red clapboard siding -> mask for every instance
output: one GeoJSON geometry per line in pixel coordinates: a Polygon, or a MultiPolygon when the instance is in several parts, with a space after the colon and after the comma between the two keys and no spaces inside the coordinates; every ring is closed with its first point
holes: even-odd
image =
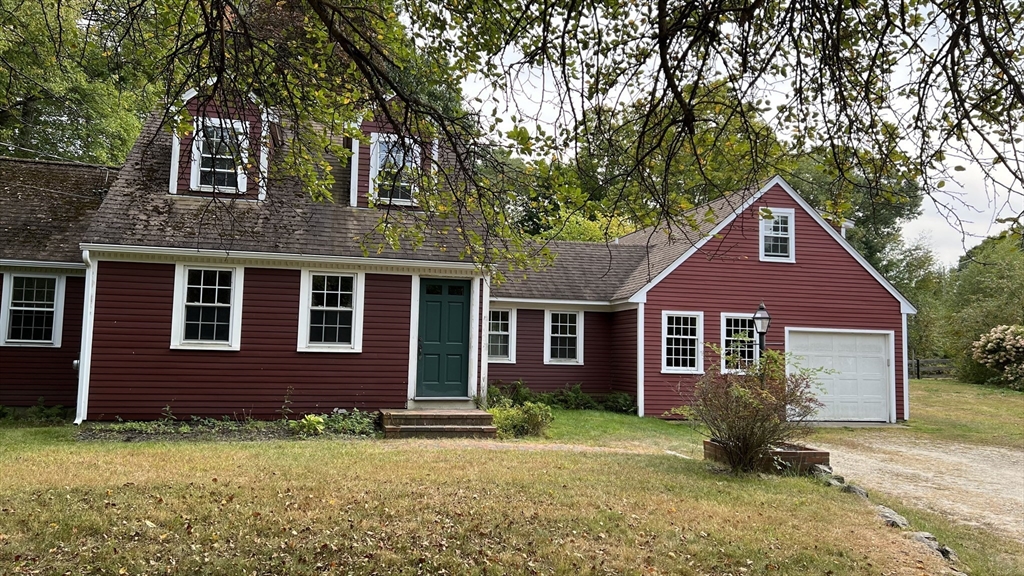
{"type": "Polygon", "coordinates": [[[611,347],[611,359],[612,363],[611,376],[611,390],[637,395],[637,310],[624,310],[610,314],[612,322],[613,343],[611,347]]]}
{"type": "Polygon", "coordinates": [[[99,262],[89,407],[89,419],[141,419],[157,417],[168,404],[178,417],[250,414],[262,418],[277,418],[289,388],[292,413],[325,412],[337,407],[367,410],[404,407],[407,395],[410,291],[412,282],[408,276],[367,274],[362,353],[297,353],[300,271],[253,268],[245,269],[240,351],[170,350],[174,265],[113,262],[99,262]]]}
{"type": "MultiPolygon", "coordinates": [[[[772,319],[767,338],[768,348],[784,350],[786,327],[893,330],[895,334],[895,357],[897,418],[904,419],[903,396],[902,320],[900,303],[881,285],[789,196],[776,186],[714,238],[649,292],[645,309],[645,344],[644,367],[645,414],[658,417],[670,408],[684,404],[692,398],[692,386],[698,377],[661,374],[661,326],[663,310],[704,311],[704,341],[719,344],[722,312],[752,314],[763,299],[772,319]],[[795,208],[795,264],[760,262],[758,256],[758,211],[760,207],[795,208]],[[673,388],[682,383],[683,398],[673,388]]],[[[721,360],[705,347],[705,367],[721,360]]]]}
{"type": "MultiPolygon", "coordinates": [[[[79,358],[80,352],[85,279],[80,276],[67,276],[65,286],[63,324],[60,348],[14,346],[0,346],[0,405],[21,407],[37,405],[42,397],[45,405],[72,407],[77,403],[78,373],[73,367],[73,361],[79,358]]],[[[0,275],[0,291],[4,276],[0,275]]]]}
{"type": "Polygon", "coordinates": [[[548,392],[578,383],[585,392],[604,396],[611,388],[612,352],[612,328],[611,313],[586,312],[584,319],[584,364],[544,364],[544,310],[521,309],[517,309],[516,364],[490,363],[488,378],[490,382],[509,382],[521,380],[534,392],[548,392]]]}

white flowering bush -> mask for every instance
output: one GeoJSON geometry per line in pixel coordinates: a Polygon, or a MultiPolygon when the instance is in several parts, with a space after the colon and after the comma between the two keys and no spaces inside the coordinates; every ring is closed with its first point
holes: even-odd
{"type": "Polygon", "coordinates": [[[980,363],[1000,373],[999,377],[993,383],[1016,390],[1024,390],[1024,325],[1002,325],[994,328],[987,333],[982,335],[973,345],[973,358],[980,363]]]}

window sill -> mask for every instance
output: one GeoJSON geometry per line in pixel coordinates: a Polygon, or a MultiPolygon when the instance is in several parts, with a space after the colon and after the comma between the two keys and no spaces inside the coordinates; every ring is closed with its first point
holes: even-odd
{"type": "Polygon", "coordinates": [[[769,257],[761,255],[759,259],[762,262],[788,263],[796,263],[795,257],[787,258],[783,258],[769,257]]]}
{"type": "Polygon", "coordinates": [[[706,373],[702,370],[686,370],[680,369],[662,368],[661,374],[668,374],[691,375],[702,375],[706,373]]]}
{"type": "Polygon", "coordinates": [[[189,342],[185,343],[172,343],[169,349],[176,350],[196,350],[219,351],[240,351],[240,346],[236,344],[215,342],[189,342]]]}
{"type": "Polygon", "coordinates": [[[60,348],[60,344],[49,341],[45,342],[41,341],[6,341],[0,342],[0,346],[19,347],[55,348],[60,348]]]}
{"type": "Polygon", "coordinates": [[[513,359],[494,359],[488,358],[488,364],[510,364],[514,365],[517,362],[513,359]]]}
{"type": "Polygon", "coordinates": [[[360,347],[348,346],[307,346],[303,347],[298,347],[296,352],[305,353],[361,353],[362,351],[360,347]]]}
{"type": "Polygon", "coordinates": [[[577,366],[581,366],[584,364],[582,361],[574,360],[555,360],[549,359],[544,362],[545,365],[556,365],[577,366]]]}
{"type": "Polygon", "coordinates": [[[375,203],[375,207],[401,206],[404,207],[418,207],[418,203],[413,200],[391,199],[378,199],[375,203]]]}

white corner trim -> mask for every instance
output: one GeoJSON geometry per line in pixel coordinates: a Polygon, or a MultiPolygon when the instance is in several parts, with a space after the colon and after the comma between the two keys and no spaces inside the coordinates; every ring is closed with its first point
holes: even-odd
{"type": "Polygon", "coordinates": [[[509,312],[509,353],[508,358],[490,358],[488,355],[488,363],[497,364],[516,364],[516,358],[517,308],[500,306],[496,307],[492,307],[488,305],[487,324],[487,346],[486,350],[489,354],[489,337],[491,333],[489,329],[490,319],[490,312],[499,311],[505,311],[509,312]]]}
{"type": "Polygon", "coordinates": [[[759,261],[763,262],[792,263],[796,262],[795,254],[796,242],[795,236],[796,224],[795,209],[787,208],[778,208],[766,207],[773,215],[778,214],[788,217],[788,225],[789,255],[787,258],[774,257],[766,256],[764,252],[764,243],[766,232],[764,228],[765,222],[768,220],[758,215],[758,236],[759,244],[758,249],[759,261]]]}
{"type": "Polygon", "coordinates": [[[544,314],[544,365],[584,365],[584,327],[585,311],[576,309],[572,310],[564,309],[545,309],[544,314]],[[553,313],[567,313],[576,315],[576,336],[577,340],[576,345],[577,358],[574,360],[551,359],[551,317],[553,313]]]}
{"type": "Polygon", "coordinates": [[[82,335],[79,360],[78,389],[75,424],[80,424],[87,419],[91,368],[91,357],[93,341],[97,276],[97,262],[91,261],[89,250],[83,250],[83,261],[86,267],[85,287],[82,324],[82,335]]]}
{"type": "MultiPolygon", "coordinates": [[[[486,398],[488,391],[488,367],[489,363],[486,359],[487,350],[489,349],[488,342],[481,342],[481,362],[479,383],[478,390],[478,396],[482,398],[486,398]]],[[[486,276],[481,279],[482,295],[482,308],[480,316],[481,322],[485,322],[484,326],[487,326],[486,322],[489,322],[490,300],[490,277],[486,276]]]]}
{"type": "Polygon", "coordinates": [[[482,278],[475,278],[470,280],[470,313],[469,326],[470,330],[469,337],[468,382],[468,396],[471,398],[477,394],[479,369],[481,363],[480,334],[483,326],[481,326],[480,301],[482,290],[480,286],[482,278]]]}
{"type": "Polygon", "coordinates": [[[420,297],[420,276],[417,274],[411,274],[410,319],[409,346],[408,369],[408,399],[414,400],[416,396],[416,391],[418,375],[418,353],[419,331],[420,297]]]}
{"type": "Polygon", "coordinates": [[[901,304],[901,313],[915,314],[918,310],[876,270],[830,225],[780,176],[775,176],[747,201],[721,222],[705,237],[629,298],[629,302],[645,302],[647,293],[701,248],[725,227],[734,221],[737,216],[746,210],[772,188],[777,185],[793,198],[810,217],[830,235],[901,304]]]}
{"type": "Polygon", "coordinates": [[[903,400],[904,420],[909,422],[909,411],[910,403],[909,398],[910,394],[909,379],[908,348],[908,313],[902,313],[902,330],[901,334],[902,348],[903,400]]]}
{"type": "Polygon", "coordinates": [[[644,404],[645,395],[644,380],[645,353],[644,344],[645,338],[644,325],[645,303],[639,303],[637,310],[637,396],[638,417],[642,417],[645,415],[644,404]]]}
{"type": "Polygon", "coordinates": [[[297,352],[350,353],[362,353],[365,283],[365,272],[348,272],[332,270],[322,270],[303,268],[301,271],[298,325],[297,352]],[[347,276],[353,279],[352,328],[352,344],[309,343],[309,338],[312,285],[312,277],[315,273],[338,276],[347,276]]]}
{"type": "Polygon", "coordinates": [[[358,206],[359,167],[361,142],[359,138],[353,137],[351,147],[352,154],[350,158],[350,179],[349,204],[352,208],[358,206]]]}
{"type": "Polygon", "coordinates": [[[2,276],[3,280],[2,293],[0,293],[0,346],[15,347],[60,348],[62,343],[62,335],[66,278],[64,274],[50,273],[34,273],[4,272],[2,276]],[[14,276],[37,278],[50,278],[55,280],[53,318],[50,341],[26,340],[9,340],[10,316],[13,282],[14,276]]]}
{"type": "Polygon", "coordinates": [[[686,311],[662,310],[661,337],[661,374],[704,374],[704,360],[703,356],[704,340],[704,311],[686,311]],[[668,367],[666,352],[668,321],[668,316],[685,316],[697,318],[696,351],[696,357],[695,368],[668,367]]]}
{"type": "Polygon", "coordinates": [[[244,276],[244,267],[194,265],[178,263],[175,266],[175,276],[172,306],[172,316],[170,348],[175,349],[236,351],[240,350],[244,276]],[[232,272],[230,333],[228,342],[200,341],[184,341],[185,307],[185,293],[187,285],[187,271],[192,268],[207,270],[226,270],[232,272]]]}

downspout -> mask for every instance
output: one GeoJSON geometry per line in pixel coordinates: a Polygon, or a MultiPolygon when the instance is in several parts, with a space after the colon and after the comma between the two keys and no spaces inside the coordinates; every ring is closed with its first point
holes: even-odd
{"type": "Polygon", "coordinates": [[[74,424],[79,425],[87,418],[90,376],[96,288],[96,267],[91,259],[89,251],[84,249],[82,257],[86,266],[85,289],[83,311],[82,339],[78,367],[78,394],[74,424]]]}

